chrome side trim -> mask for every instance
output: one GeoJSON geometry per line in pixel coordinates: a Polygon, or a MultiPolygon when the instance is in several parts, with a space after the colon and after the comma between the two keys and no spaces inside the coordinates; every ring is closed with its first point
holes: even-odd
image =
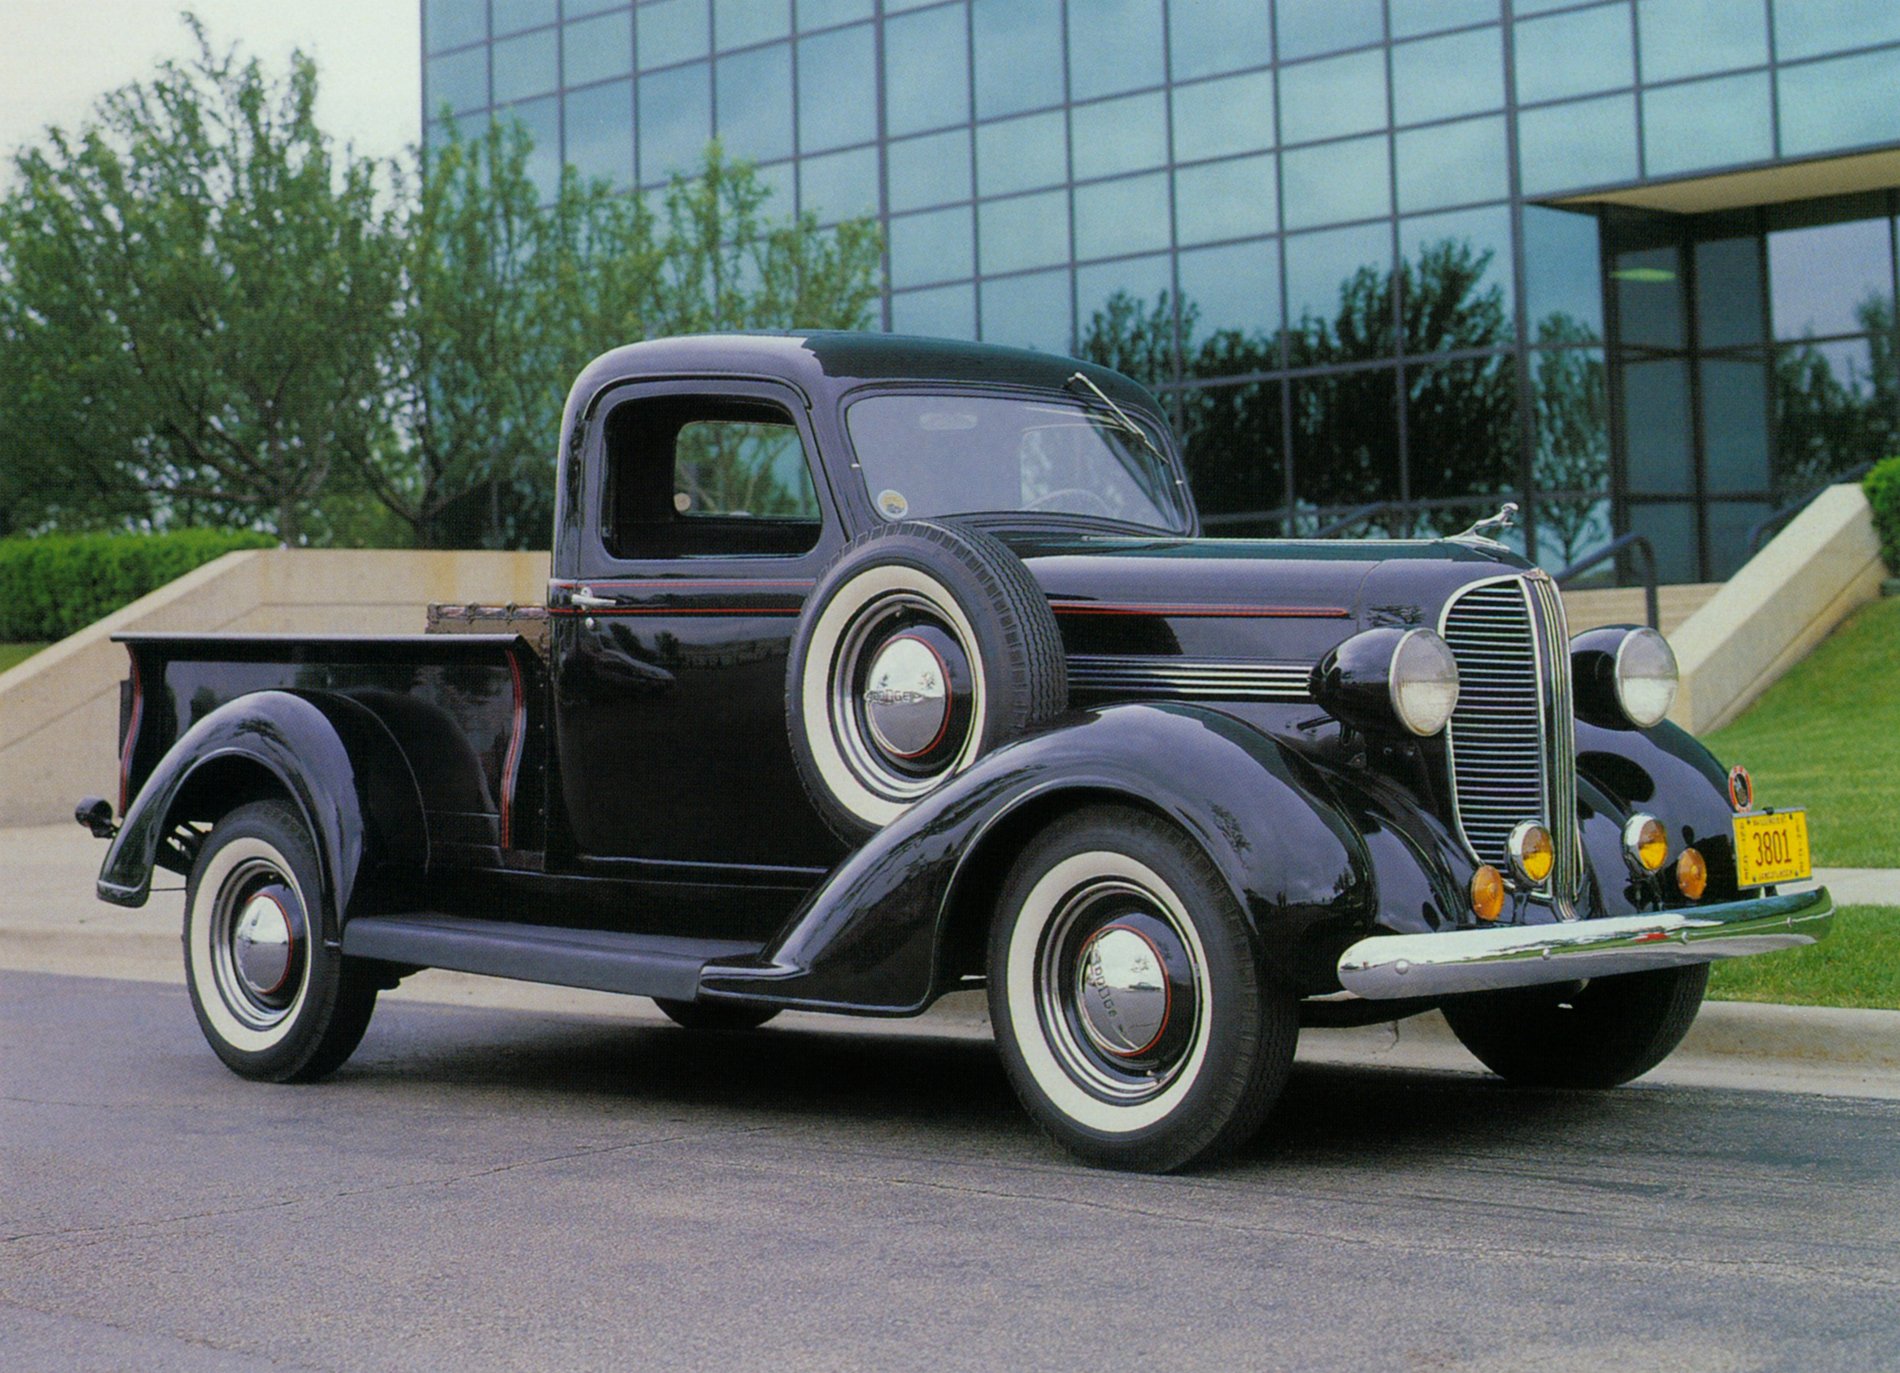
{"type": "Polygon", "coordinates": [[[1071,694],[1095,696],[1109,695],[1296,702],[1310,701],[1311,663],[1275,663],[1130,655],[1073,655],[1067,657],[1071,694]]]}
{"type": "Polygon", "coordinates": [[[1498,990],[1701,963],[1815,943],[1829,934],[1836,906],[1825,887],[1808,892],[1738,901],[1697,908],[1524,927],[1470,929],[1423,934],[1372,936],[1352,944],[1337,960],[1341,987],[1366,999],[1395,999],[1498,990]]]}

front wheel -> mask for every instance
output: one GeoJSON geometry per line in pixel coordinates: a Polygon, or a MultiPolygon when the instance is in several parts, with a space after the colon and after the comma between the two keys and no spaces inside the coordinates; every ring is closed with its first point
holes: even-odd
{"type": "Polygon", "coordinates": [[[1058,1143],[1093,1164],[1155,1172],[1185,1168],[1238,1147],[1256,1131],[1289,1075],[1297,1033],[1295,998],[1263,979],[1247,926],[1231,891],[1202,851],[1173,827],[1143,813],[1105,808],[1081,812],[1050,827],[1021,854],[1005,886],[988,956],[990,1013],[1008,1075],[1026,1108],[1058,1143]]]}
{"type": "Polygon", "coordinates": [[[187,887],[183,934],[187,984],[198,1021],[209,1044],[228,1067],[244,1077],[279,1082],[315,1080],[335,1071],[358,1046],[373,1011],[378,986],[364,968],[324,943],[319,908],[321,873],[303,818],[286,802],[262,801],[239,807],[217,822],[196,860],[187,887]]]}
{"type": "Polygon", "coordinates": [[[1441,1010],[1454,1033],[1473,1055],[1506,1081],[1524,1085],[1606,1089],[1630,1081],[1657,1066],[1683,1040],[1701,1005],[1708,978],[1708,963],[1600,978],[1556,988],[1534,987],[1476,995],[1447,1002],[1441,1010]]]}

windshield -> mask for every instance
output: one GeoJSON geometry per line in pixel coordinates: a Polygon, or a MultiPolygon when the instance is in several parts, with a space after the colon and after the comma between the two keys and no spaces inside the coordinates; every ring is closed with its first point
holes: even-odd
{"type": "Polygon", "coordinates": [[[873,505],[886,520],[980,513],[1039,512],[1104,518],[1180,534],[1188,529],[1187,509],[1173,470],[1158,456],[1165,436],[1149,432],[1153,450],[1113,412],[1062,399],[953,395],[878,394],[857,401],[847,409],[847,425],[873,505]]]}

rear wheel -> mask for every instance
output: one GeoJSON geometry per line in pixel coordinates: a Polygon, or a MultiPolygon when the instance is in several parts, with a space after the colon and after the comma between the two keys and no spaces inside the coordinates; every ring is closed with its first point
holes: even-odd
{"type": "Polygon", "coordinates": [[[1653,1069],[1682,1041],[1699,1010],[1708,980],[1708,963],[1594,979],[1580,986],[1522,988],[1461,998],[1444,1004],[1443,1015],[1467,1050],[1502,1078],[1517,1084],[1581,1088],[1609,1088],[1629,1081],[1653,1069]]]}
{"type": "Polygon", "coordinates": [[[1084,811],[1056,824],[1031,843],[1008,878],[988,950],[991,1021],[1012,1083],[1029,1112],[1062,1145],[1091,1164],[1166,1172],[1206,1161],[1243,1144],[1256,1131],[1288,1077],[1298,1029],[1293,995],[1263,979],[1249,932],[1230,890],[1201,850],[1171,826],[1142,813],[1107,808],[1084,811]]]}
{"type": "Polygon", "coordinates": [[[748,1031],[761,1027],[779,1014],[778,1008],[732,1003],[688,1001],[665,998],[654,998],[655,1003],[664,1014],[681,1027],[692,1030],[729,1031],[748,1031]]]}
{"type": "Polygon", "coordinates": [[[217,822],[196,860],[188,884],[182,936],[188,989],[200,1027],[213,1050],[233,1071],[250,1078],[277,1082],[314,1080],[335,1071],[359,1045],[373,1011],[378,985],[368,969],[324,944],[319,906],[322,876],[303,818],[284,801],[261,801],[238,808],[217,822]]]}

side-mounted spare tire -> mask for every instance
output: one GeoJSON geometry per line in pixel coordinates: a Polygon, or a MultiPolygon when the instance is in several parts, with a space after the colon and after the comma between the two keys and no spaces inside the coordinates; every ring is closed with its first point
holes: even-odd
{"type": "Polygon", "coordinates": [[[974,528],[936,521],[906,521],[869,530],[840,551],[819,579],[790,644],[786,696],[789,733],[798,773],[817,810],[838,835],[855,845],[983,755],[1064,710],[1068,700],[1066,666],[1060,634],[1046,598],[1021,561],[994,537],[974,528]]]}

